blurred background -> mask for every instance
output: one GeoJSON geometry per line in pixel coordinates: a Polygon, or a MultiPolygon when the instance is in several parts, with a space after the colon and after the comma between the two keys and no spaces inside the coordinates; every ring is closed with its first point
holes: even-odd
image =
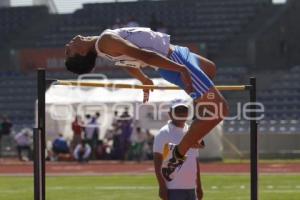
{"type": "MultiPolygon", "coordinates": [[[[300,158],[300,50],[300,2],[296,0],[279,1],[263,0],[185,0],[143,1],[51,0],[0,0],[0,117],[1,122],[0,143],[0,154],[2,159],[13,159],[28,160],[32,159],[32,130],[35,120],[36,80],[36,69],[41,66],[47,69],[47,77],[63,79],[73,79],[77,77],[64,69],[64,45],[75,35],[99,35],[104,29],[136,26],[149,27],[153,30],[170,34],[172,43],[188,46],[194,51],[212,60],[217,64],[218,70],[215,83],[219,85],[248,83],[250,75],[258,78],[258,100],[264,104],[265,108],[264,118],[259,121],[259,153],[261,158],[300,158]]],[[[87,141],[92,148],[91,159],[98,160],[151,160],[153,137],[157,131],[135,121],[131,110],[125,107],[110,111],[110,121],[105,130],[101,128],[103,124],[101,119],[107,114],[96,106],[85,110],[81,115],[65,121],[63,126],[56,122],[51,125],[57,132],[51,132],[53,137],[49,138],[47,156],[49,160],[73,160],[75,147],[82,140],[87,141]],[[61,149],[53,149],[57,143],[61,149]]],[[[207,159],[247,159],[249,155],[249,122],[243,119],[226,120],[218,132],[219,153],[207,159]]],[[[124,72],[99,57],[97,61],[97,72],[105,74],[112,79],[120,79],[129,78],[124,72]]],[[[248,101],[248,93],[232,92],[223,92],[231,106],[231,115],[234,116],[238,111],[237,102],[244,103],[248,101]]],[[[159,77],[154,70],[146,69],[145,73],[154,78],[159,77]]]]}

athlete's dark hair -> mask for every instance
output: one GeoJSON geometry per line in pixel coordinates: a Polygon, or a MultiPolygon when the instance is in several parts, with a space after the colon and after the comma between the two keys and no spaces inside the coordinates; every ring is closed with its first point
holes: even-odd
{"type": "Polygon", "coordinates": [[[97,54],[91,51],[89,52],[88,52],[86,56],[76,55],[72,57],[68,57],[65,61],[65,65],[68,71],[70,71],[76,74],[83,74],[91,72],[95,66],[95,62],[96,60],[97,54]]]}

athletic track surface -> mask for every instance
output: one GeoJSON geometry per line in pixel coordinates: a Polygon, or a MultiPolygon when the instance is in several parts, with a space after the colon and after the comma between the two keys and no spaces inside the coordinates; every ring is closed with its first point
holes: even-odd
{"type": "MultiPolygon", "coordinates": [[[[135,175],[144,174],[153,174],[154,170],[153,163],[148,161],[139,163],[135,162],[104,161],[95,161],[85,164],[81,164],[74,162],[46,162],[46,169],[47,175],[70,175],[74,176],[85,175],[102,175],[125,174],[135,175]]],[[[245,163],[232,164],[228,163],[217,163],[200,163],[200,167],[201,173],[208,174],[222,173],[235,174],[242,174],[249,173],[250,169],[249,164],[245,163]]],[[[30,162],[21,162],[14,160],[6,161],[8,160],[0,160],[0,175],[3,176],[7,175],[16,176],[31,176],[33,171],[33,164],[30,162]]],[[[281,164],[259,164],[259,173],[275,173],[284,174],[289,173],[291,174],[296,173],[300,173],[300,163],[291,163],[285,164],[279,163],[281,164]]]]}

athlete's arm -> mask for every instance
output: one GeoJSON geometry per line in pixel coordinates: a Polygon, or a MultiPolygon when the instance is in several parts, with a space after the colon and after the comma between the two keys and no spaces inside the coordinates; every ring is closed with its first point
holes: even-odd
{"type": "Polygon", "coordinates": [[[143,84],[147,82],[150,78],[142,72],[142,70],[137,68],[129,67],[122,67],[124,70],[128,72],[128,74],[129,74],[133,77],[137,79],[143,83],[143,84]]]}
{"type": "MultiPolygon", "coordinates": [[[[130,67],[123,67],[123,69],[124,69],[133,77],[137,79],[143,83],[143,85],[153,85],[153,81],[140,70],[141,69],[130,67]]],[[[149,99],[149,95],[150,91],[151,90],[147,89],[142,90],[144,91],[144,95],[143,100],[144,103],[148,101],[149,99]]]]}
{"type": "MultiPolygon", "coordinates": [[[[133,77],[137,79],[143,83],[143,85],[153,85],[153,81],[147,76],[143,72],[143,71],[137,68],[129,67],[121,67],[125,69],[125,71],[133,77]]],[[[147,89],[142,90],[144,91],[144,96],[143,101],[145,104],[148,100],[149,101],[150,90],[148,89],[147,89]]],[[[151,91],[153,91],[152,89],[151,91]]]]}
{"type": "Polygon", "coordinates": [[[161,169],[163,160],[162,154],[158,153],[154,153],[154,159],[153,157],[154,163],[156,177],[159,185],[159,195],[161,199],[166,200],[168,199],[167,193],[167,189],[165,181],[161,173],[161,169]]]}
{"type": "Polygon", "coordinates": [[[168,70],[173,71],[180,72],[182,80],[185,84],[187,93],[193,92],[191,76],[188,71],[186,67],[170,60],[167,58],[155,52],[139,48],[133,44],[116,35],[111,35],[107,34],[102,36],[100,41],[98,44],[98,48],[102,51],[113,56],[126,55],[136,59],[140,60],[149,65],[168,70]]]}

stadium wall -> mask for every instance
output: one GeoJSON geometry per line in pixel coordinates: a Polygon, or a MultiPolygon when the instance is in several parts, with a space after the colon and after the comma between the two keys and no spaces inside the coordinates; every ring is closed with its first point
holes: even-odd
{"type": "Polygon", "coordinates": [[[296,65],[300,63],[300,37],[299,39],[300,31],[300,12],[299,14],[300,6],[300,2],[296,0],[291,0],[287,2],[285,7],[271,19],[267,21],[265,25],[256,35],[252,40],[249,46],[251,53],[251,48],[253,53],[247,56],[250,56],[254,66],[258,68],[263,68],[270,67],[279,69],[283,69],[283,67],[290,67],[296,65]]]}

